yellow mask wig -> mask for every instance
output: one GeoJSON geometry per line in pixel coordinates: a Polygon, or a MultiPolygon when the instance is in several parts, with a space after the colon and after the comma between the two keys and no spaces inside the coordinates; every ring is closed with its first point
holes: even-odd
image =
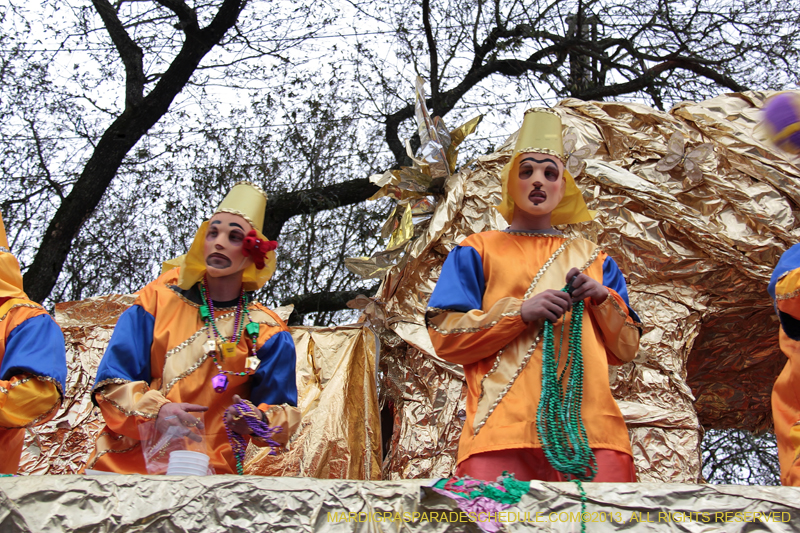
{"type": "Polygon", "coordinates": [[[19,264],[16,258],[10,251],[2,217],[0,213],[0,299],[13,298],[28,298],[23,290],[23,282],[20,269],[19,264]]]}

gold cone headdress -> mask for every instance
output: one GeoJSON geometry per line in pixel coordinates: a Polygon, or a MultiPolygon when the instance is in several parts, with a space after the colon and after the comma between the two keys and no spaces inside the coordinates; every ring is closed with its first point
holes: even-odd
{"type": "MultiPolygon", "coordinates": [[[[266,237],[262,234],[267,198],[266,193],[257,186],[249,182],[237,182],[220,204],[213,214],[224,212],[240,216],[246,220],[256,231],[259,239],[266,241],[266,237]]],[[[206,271],[204,252],[204,241],[209,223],[207,219],[202,223],[195,236],[189,251],[184,255],[172,260],[164,262],[161,274],[175,267],[180,267],[180,274],[176,284],[186,291],[203,278],[206,271]]],[[[276,256],[274,251],[269,251],[265,257],[265,265],[263,269],[257,269],[255,265],[251,264],[244,270],[243,279],[243,288],[248,291],[260,289],[270,278],[276,269],[276,256]]]]}
{"type": "Polygon", "coordinates": [[[509,179],[517,177],[520,155],[527,153],[543,153],[558,157],[564,163],[565,195],[551,214],[551,225],[573,224],[592,220],[593,215],[587,208],[581,192],[577,187],[573,178],[566,169],[566,160],[563,148],[561,118],[555,113],[547,109],[535,108],[526,111],[512,157],[502,170],[502,199],[497,208],[509,224],[513,221],[514,203],[508,189],[509,179]]]}
{"type": "Polygon", "coordinates": [[[233,187],[220,204],[214,214],[224,212],[240,216],[246,220],[260,234],[263,230],[263,223],[267,201],[267,196],[265,192],[257,186],[249,182],[238,182],[233,187]]]}
{"type": "Polygon", "coordinates": [[[23,282],[18,261],[10,251],[2,217],[0,213],[0,299],[13,298],[28,298],[23,290],[23,282]]]}

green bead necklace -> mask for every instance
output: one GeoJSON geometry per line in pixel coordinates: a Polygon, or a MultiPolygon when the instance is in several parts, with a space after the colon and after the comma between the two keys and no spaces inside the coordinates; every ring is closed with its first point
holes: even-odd
{"type": "Polygon", "coordinates": [[[249,369],[239,372],[224,370],[217,358],[217,350],[222,350],[233,354],[236,346],[241,338],[243,330],[251,339],[251,354],[255,358],[257,341],[259,333],[259,324],[252,321],[248,308],[249,303],[247,294],[243,291],[240,296],[235,317],[233,334],[227,343],[224,337],[219,331],[216,324],[213,302],[208,296],[205,277],[200,286],[200,291],[203,304],[199,308],[200,317],[204,322],[209,339],[214,339],[215,349],[209,353],[219,373],[212,380],[212,386],[216,392],[221,393],[227,389],[228,383],[227,375],[238,376],[242,377],[252,375],[253,371],[249,369]],[[242,313],[247,319],[247,326],[243,325],[245,321],[242,313]]]}
{"type": "MultiPolygon", "coordinates": [[[[583,386],[582,321],[584,309],[584,300],[574,304],[570,323],[568,351],[562,372],[557,376],[557,370],[560,363],[564,332],[564,321],[561,327],[558,358],[555,354],[553,323],[545,320],[543,327],[542,390],[537,415],[537,432],[545,455],[554,469],[566,475],[569,480],[576,483],[580,493],[581,507],[581,517],[585,516],[587,496],[580,481],[591,481],[597,473],[596,459],[590,446],[581,414],[583,386]],[[564,378],[569,369],[569,376],[565,393],[564,378]]],[[[581,519],[581,533],[586,532],[586,522],[581,519]]],[[[561,291],[569,293],[569,283],[561,291]]]]}
{"type": "MultiPolygon", "coordinates": [[[[590,446],[581,414],[584,369],[581,342],[584,301],[574,303],[570,322],[568,350],[563,370],[558,374],[562,344],[559,345],[559,357],[555,355],[553,324],[548,321],[544,321],[543,334],[542,389],[537,415],[537,432],[545,455],[554,469],[572,478],[583,481],[591,481],[597,473],[596,459],[590,446]],[[569,370],[565,391],[564,381],[569,370]]],[[[562,323],[561,337],[563,341],[564,324],[562,323]]],[[[570,285],[561,290],[567,292],[570,285]]]]}

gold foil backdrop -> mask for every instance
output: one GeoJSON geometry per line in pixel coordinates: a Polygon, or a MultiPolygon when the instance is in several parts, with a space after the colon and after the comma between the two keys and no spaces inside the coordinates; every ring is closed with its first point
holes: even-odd
{"type": "MultiPolygon", "coordinates": [[[[642,105],[566,100],[553,109],[562,117],[565,131],[577,134],[577,149],[593,142],[600,146],[577,181],[590,208],[599,211],[596,220],[571,229],[599,243],[617,261],[628,280],[631,302],[645,325],[639,354],[633,362],[611,369],[610,383],[628,424],[640,481],[696,482],[701,480],[700,442],[705,428],[742,428],[759,432],[771,426],[769,398],[772,384],[785,361],[777,346],[777,325],[766,290],[769,276],[781,253],[800,238],[794,213],[800,205],[800,170],[797,160],[768,146],[758,135],[759,110],[768,95],[750,92],[723,96],[700,103],[684,103],[665,113],[642,105]]],[[[391,257],[376,256],[350,263],[350,269],[371,277],[385,273],[383,284],[364,314],[381,335],[382,402],[393,411],[394,423],[390,452],[384,462],[384,479],[448,476],[453,470],[465,399],[461,368],[436,358],[424,326],[424,310],[447,253],[469,234],[507,226],[494,208],[500,197],[500,172],[516,141],[513,135],[496,153],[476,159],[445,180],[442,192],[427,188],[430,215],[395,224],[395,234],[411,235],[402,247],[395,246],[391,257]]]]}
{"type": "MultiPolygon", "coordinates": [[[[297,348],[297,370],[298,402],[303,414],[303,420],[288,449],[270,457],[254,446],[249,449],[245,468],[249,474],[280,475],[359,479],[380,479],[380,424],[377,397],[376,355],[378,348],[375,335],[365,326],[344,326],[333,328],[290,328],[297,348]]],[[[119,315],[134,302],[134,295],[116,295],[56,305],[56,319],[64,332],[67,350],[68,378],[63,407],[51,422],[27,432],[19,472],[26,474],[75,474],[83,467],[94,445],[96,435],[104,425],[99,410],[92,405],[90,394],[97,368],[119,315]]],[[[275,312],[285,320],[291,312],[291,308],[278,308],[275,312]]]]}
{"type": "Polygon", "coordinates": [[[297,476],[323,478],[380,479],[381,436],[377,392],[376,358],[378,351],[375,335],[365,326],[343,326],[333,328],[291,327],[298,356],[297,366],[298,406],[303,414],[301,426],[290,441],[288,450],[271,456],[266,449],[250,446],[244,467],[246,474],[273,476],[297,476]]]}

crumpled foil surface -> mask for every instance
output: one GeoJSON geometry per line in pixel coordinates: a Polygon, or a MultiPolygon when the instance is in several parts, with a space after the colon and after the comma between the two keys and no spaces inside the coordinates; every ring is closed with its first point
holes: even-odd
{"type": "Polygon", "coordinates": [[[341,326],[332,328],[306,327],[290,327],[298,355],[297,365],[298,405],[303,414],[301,426],[291,439],[287,450],[269,456],[269,449],[249,445],[244,467],[245,474],[268,476],[302,476],[320,478],[361,479],[381,479],[381,439],[377,387],[376,360],[379,349],[376,336],[367,326],[341,326]]]}
{"type": "MultiPolygon", "coordinates": [[[[132,533],[148,531],[214,532],[235,531],[400,532],[482,532],[468,516],[460,514],[454,500],[433,491],[430,480],[380,481],[321,480],[309,478],[238,476],[227,475],[198,477],[139,476],[36,476],[0,479],[0,528],[5,533],[75,532],[132,533]]],[[[677,531],[693,533],[716,531],[739,533],[757,531],[780,532],[795,530],[800,517],[800,488],[693,485],[662,483],[616,484],[585,483],[586,513],[581,515],[580,494],[575,484],[534,482],[520,501],[498,516],[500,531],[581,531],[580,519],[584,517],[587,531],[598,533],[617,531],[677,531]]]]}
{"type": "MultiPolygon", "coordinates": [[[[577,181],[590,208],[599,211],[595,221],[569,228],[598,243],[615,259],[627,277],[631,303],[645,325],[639,353],[634,362],[610,369],[610,383],[628,424],[640,481],[701,482],[700,444],[703,428],[742,428],[759,432],[771,427],[770,396],[772,384],[786,361],[777,344],[778,327],[765,286],[781,253],[800,239],[795,213],[800,205],[800,168],[798,160],[772,147],[759,132],[760,110],[769,94],[750,92],[722,96],[699,103],[682,103],[666,113],[638,104],[565,100],[553,109],[561,116],[565,129],[577,134],[577,148],[593,142],[601,146],[577,181]],[[669,141],[677,131],[686,139],[682,149],[669,141]],[[714,151],[703,158],[704,147],[696,148],[708,142],[714,151]]],[[[460,368],[437,359],[424,326],[424,311],[446,254],[469,234],[507,227],[494,206],[500,201],[500,172],[514,147],[515,134],[496,153],[475,159],[444,182],[444,195],[433,196],[434,212],[404,231],[413,234],[394,267],[389,269],[367,318],[381,334],[382,402],[393,410],[395,424],[389,453],[384,462],[384,479],[447,476],[454,467],[465,396],[460,368]]]]}
{"type": "MultiPolygon", "coordinates": [[[[364,325],[332,328],[290,328],[297,348],[297,368],[298,402],[303,414],[301,426],[291,441],[289,449],[270,456],[263,450],[253,446],[247,451],[246,470],[253,474],[363,479],[380,479],[381,440],[375,363],[378,346],[374,333],[364,325]]],[[[51,422],[27,431],[19,474],[75,474],[81,470],[93,448],[97,433],[105,426],[100,412],[93,406],[90,395],[97,369],[119,315],[135,301],[135,295],[113,295],[57,305],[55,318],[64,332],[67,350],[68,378],[63,407],[51,422]]],[[[289,306],[274,310],[285,321],[293,309],[289,306]]]]}

